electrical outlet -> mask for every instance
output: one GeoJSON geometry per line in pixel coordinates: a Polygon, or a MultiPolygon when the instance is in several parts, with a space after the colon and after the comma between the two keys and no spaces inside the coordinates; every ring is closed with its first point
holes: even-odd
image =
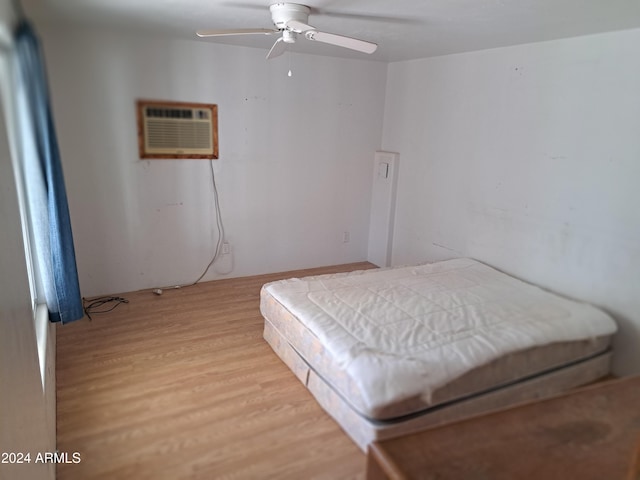
{"type": "Polygon", "coordinates": [[[222,254],[225,255],[230,253],[230,245],[228,242],[224,242],[222,245],[222,254]]]}
{"type": "Polygon", "coordinates": [[[350,232],[348,231],[344,231],[343,234],[343,243],[349,243],[350,241],[350,232]]]}

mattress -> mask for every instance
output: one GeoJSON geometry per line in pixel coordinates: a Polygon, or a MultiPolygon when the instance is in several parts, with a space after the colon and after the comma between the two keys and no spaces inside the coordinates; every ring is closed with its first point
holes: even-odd
{"type": "Polygon", "coordinates": [[[590,358],[607,350],[616,325],[608,315],[590,305],[566,299],[511,277],[472,259],[457,259],[421,266],[372,270],[285,280],[264,285],[261,294],[261,313],[309,369],[299,377],[313,371],[357,414],[373,421],[385,421],[411,415],[485,391],[590,358]]]}
{"type": "Polygon", "coordinates": [[[610,369],[611,355],[609,351],[548,371],[543,372],[519,381],[426,409],[418,413],[388,420],[375,420],[366,418],[353,409],[352,405],[309,366],[287,340],[270,322],[265,320],[264,338],[280,358],[290,369],[315,398],[320,406],[338,423],[349,437],[366,453],[369,444],[374,441],[388,439],[421,431],[425,429],[471,416],[489,412],[519,403],[546,398],[573,388],[588,384],[608,374],[610,369]]]}

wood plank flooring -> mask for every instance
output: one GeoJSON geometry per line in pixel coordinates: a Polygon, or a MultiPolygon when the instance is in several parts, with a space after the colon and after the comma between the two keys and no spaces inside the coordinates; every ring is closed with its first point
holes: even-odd
{"type": "Polygon", "coordinates": [[[58,464],[57,479],[147,479],[364,478],[365,456],[317,404],[311,395],[272,351],[262,337],[263,320],[259,311],[259,290],[264,283],[282,278],[372,268],[367,262],[340,266],[209,282],[175,290],[166,290],[161,297],[145,291],[122,294],[129,302],[108,313],[57,328],[57,439],[59,452],[80,452],[81,463],[58,464]]]}

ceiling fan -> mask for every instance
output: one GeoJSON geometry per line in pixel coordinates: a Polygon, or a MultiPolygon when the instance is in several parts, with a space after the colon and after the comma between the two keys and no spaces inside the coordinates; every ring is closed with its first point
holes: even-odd
{"type": "Polygon", "coordinates": [[[377,48],[377,44],[370,42],[346,36],[319,31],[314,27],[308,24],[308,18],[311,10],[308,6],[291,3],[276,3],[269,6],[275,29],[255,28],[225,30],[199,30],[195,33],[200,37],[210,37],[234,35],[240,35],[261,34],[268,35],[281,33],[283,35],[277,39],[268,53],[266,58],[271,59],[283,54],[286,50],[287,44],[294,44],[298,34],[302,34],[308,40],[316,41],[350,49],[369,54],[373,53],[377,48]]]}

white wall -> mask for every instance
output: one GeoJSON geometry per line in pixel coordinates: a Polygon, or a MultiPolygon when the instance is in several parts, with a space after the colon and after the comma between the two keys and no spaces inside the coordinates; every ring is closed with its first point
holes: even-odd
{"type": "MultiPolygon", "coordinates": [[[[87,296],[189,282],[197,279],[210,259],[216,237],[208,161],[138,160],[134,101],[139,98],[218,103],[220,157],[215,166],[224,223],[233,254],[235,276],[366,260],[371,184],[371,159],[381,140],[386,64],[293,54],[291,58],[292,77],[288,79],[289,55],[267,62],[266,50],[137,36],[118,32],[41,27],[67,184],[82,294],[87,296]],[[350,231],[350,243],[343,243],[343,231],[350,231]]],[[[231,266],[230,257],[224,257],[216,269],[222,273],[231,266]]],[[[212,270],[204,280],[223,277],[212,270]]]]}
{"type": "Polygon", "coordinates": [[[640,30],[614,33],[391,64],[388,73],[383,142],[383,149],[400,152],[401,157],[394,239],[393,264],[421,262],[467,255],[566,295],[597,304],[613,314],[621,329],[615,340],[614,370],[620,375],[640,371],[640,127],[640,30]]]}
{"type": "Polygon", "coordinates": [[[36,335],[26,266],[20,217],[4,112],[10,93],[7,82],[9,74],[7,41],[10,37],[13,14],[8,0],[0,0],[0,273],[0,452],[30,452],[32,462],[27,464],[0,464],[0,478],[41,479],[55,479],[55,466],[51,464],[34,463],[37,453],[55,451],[56,440],[55,417],[55,402],[54,325],[49,326],[49,354],[44,388],[41,378],[36,335]]]}

